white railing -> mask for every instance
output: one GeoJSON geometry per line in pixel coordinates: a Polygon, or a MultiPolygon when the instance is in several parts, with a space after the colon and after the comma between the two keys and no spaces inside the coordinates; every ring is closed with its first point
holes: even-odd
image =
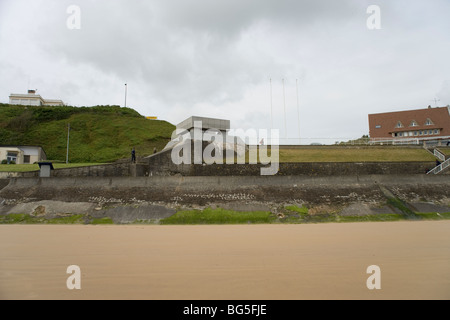
{"type": "Polygon", "coordinates": [[[449,167],[450,167],[450,158],[448,159],[439,165],[432,169],[428,172],[426,173],[429,174],[437,174],[449,167]]]}
{"type": "Polygon", "coordinates": [[[439,159],[441,161],[445,161],[446,159],[445,155],[436,148],[435,148],[433,153],[435,157],[439,159]]]}
{"type": "Polygon", "coordinates": [[[415,138],[399,138],[395,139],[385,138],[372,138],[369,142],[369,144],[391,145],[418,145],[420,144],[419,139],[415,138]]]}
{"type": "Polygon", "coordinates": [[[446,143],[446,141],[450,141],[450,136],[429,136],[427,137],[410,137],[388,138],[370,138],[369,144],[403,145],[417,145],[422,144],[424,145],[429,144],[433,144],[446,143]]]}

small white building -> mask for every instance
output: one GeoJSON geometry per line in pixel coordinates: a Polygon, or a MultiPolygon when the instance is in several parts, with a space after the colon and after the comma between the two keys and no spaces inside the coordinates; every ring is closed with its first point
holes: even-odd
{"type": "Polygon", "coordinates": [[[13,161],[17,164],[31,164],[45,160],[47,160],[46,154],[43,148],[39,146],[24,146],[4,145],[0,145],[0,162],[7,159],[7,163],[13,161]]]}
{"type": "Polygon", "coordinates": [[[54,99],[45,99],[40,96],[41,95],[36,94],[36,90],[28,90],[28,94],[10,94],[9,99],[9,104],[17,105],[38,106],[45,106],[43,105],[52,106],[61,106],[65,104],[62,100],[54,99]]]}

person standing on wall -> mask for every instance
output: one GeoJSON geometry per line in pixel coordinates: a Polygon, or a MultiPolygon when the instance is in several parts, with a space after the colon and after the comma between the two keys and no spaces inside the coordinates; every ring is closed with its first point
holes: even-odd
{"type": "Polygon", "coordinates": [[[136,163],[136,154],[134,146],[131,152],[131,161],[132,163],[136,163]]]}

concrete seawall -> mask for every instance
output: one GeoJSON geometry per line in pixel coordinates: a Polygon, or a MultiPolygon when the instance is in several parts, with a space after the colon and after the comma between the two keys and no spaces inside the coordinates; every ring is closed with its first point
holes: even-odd
{"type": "Polygon", "coordinates": [[[363,176],[335,176],[325,177],[291,176],[201,177],[185,177],[181,176],[165,177],[116,177],[40,178],[12,178],[7,186],[0,191],[0,198],[14,200],[26,199],[39,200],[53,200],[71,202],[88,202],[97,199],[114,199],[123,203],[130,203],[138,201],[148,201],[174,205],[206,205],[219,202],[270,202],[279,203],[294,202],[307,203],[311,205],[324,204],[334,205],[358,202],[377,202],[385,199],[380,186],[385,187],[404,201],[417,200],[445,202],[450,198],[450,181],[447,176],[409,175],[365,175],[363,176]]]}
{"type": "MultiPolygon", "coordinates": [[[[59,169],[51,171],[51,177],[125,177],[170,176],[178,175],[187,176],[261,176],[261,167],[267,167],[260,164],[216,164],[206,165],[188,164],[174,165],[170,160],[158,158],[155,158],[147,163],[140,163],[136,164],[124,163],[109,164],[90,166],[59,169]]],[[[350,162],[312,162],[296,163],[288,162],[279,164],[279,169],[275,176],[306,176],[317,177],[321,176],[366,175],[417,175],[424,174],[435,166],[435,162],[366,162],[362,163],[350,162]]],[[[0,172],[0,179],[19,178],[28,178],[39,177],[39,171],[32,171],[30,172],[0,172]]],[[[450,174],[450,169],[444,173],[450,174]]]]}
{"type": "Polygon", "coordinates": [[[36,217],[56,218],[81,213],[87,223],[97,218],[110,218],[116,223],[129,223],[137,221],[157,221],[173,214],[178,210],[201,209],[208,207],[240,211],[268,211],[282,216],[287,205],[306,206],[311,214],[333,214],[357,216],[385,213],[405,214],[402,209],[390,204],[389,198],[401,200],[409,210],[416,212],[432,212],[445,213],[450,212],[450,181],[447,176],[421,175],[364,175],[316,177],[306,176],[208,176],[97,177],[12,178],[6,187],[6,180],[2,180],[0,195],[0,216],[15,213],[27,214],[36,217]]]}
{"type": "Polygon", "coordinates": [[[52,187],[54,188],[76,186],[93,187],[128,188],[167,187],[179,187],[198,190],[204,190],[242,187],[251,186],[262,186],[266,185],[275,186],[283,186],[295,184],[314,186],[319,185],[336,186],[348,184],[352,185],[356,185],[380,183],[388,185],[407,184],[405,185],[427,184],[432,185],[441,184],[450,185],[450,179],[446,176],[418,174],[416,175],[381,175],[337,175],[332,177],[326,176],[319,176],[315,177],[298,175],[292,176],[180,176],[160,177],[162,176],[142,177],[67,177],[43,178],[32,177],[30,178],[11,178],[7,186],[12,188],[19,187],[29,188],[30,187],[52,187]]]}

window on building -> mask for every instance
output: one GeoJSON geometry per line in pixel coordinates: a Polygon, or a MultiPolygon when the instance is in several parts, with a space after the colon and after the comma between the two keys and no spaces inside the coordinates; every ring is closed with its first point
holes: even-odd
{"type": "Polygon", "coordinates": [[[403,132],[399,132],[398,134],[401,138],[403,136],[403,132]]]}
{"type": "Polygon", "coordinates": [[[418,123],[414,120],[412,120],[410,124],[410,127],[414,127],[418,126],[418,123]]]}
{"type": "Polygon", "coordinates": [[[437,129],[435,129],[434,132],[435,134],[439,134],[439,130],[437,129]]]}
{"type": "Polygon", "coordinates": [[[18,153],[16,152],[7,152],[7,161],[9,162],[13,161],[17,163],[17,157],[18,153]]]}
{"type": "Polygon", "coordinates": [[[419,132],[419,135],[423,135],[423,131],[421,129],[419,132]]]}
{"type": "Polygon", "coordinates": [[[396,128],[402,128],[403,126],[404,125],[400,122],[402,121],[398,121],[396,125],[396,128]]]}
{"type": "Polygon", "coordinates": [[[430,120],[432,119],[427,118],[426,123],[425,121],[425,125],[433,125],[434,123],[430,120]]]}
{"type": "Polygon", "coordinates": [[[433,134],[433,130],[428,130],[428,134],[431,135],[433,134]]]}
{"type": "Polygon", "coordinates": [[[418,131],[414,131],[414,136],[417,136],[418,135],[418,131]]]}
{"type": "Polygon", "coordinates": [[[24,155],[24,164],[29,164],[30,162],[30,155],[24,155]]]}
{"type": "Polygon", "coordinates": [[[376,125],[375,128],[379,129],[380,127],[381,129],[381,125],[376,125]]]}

